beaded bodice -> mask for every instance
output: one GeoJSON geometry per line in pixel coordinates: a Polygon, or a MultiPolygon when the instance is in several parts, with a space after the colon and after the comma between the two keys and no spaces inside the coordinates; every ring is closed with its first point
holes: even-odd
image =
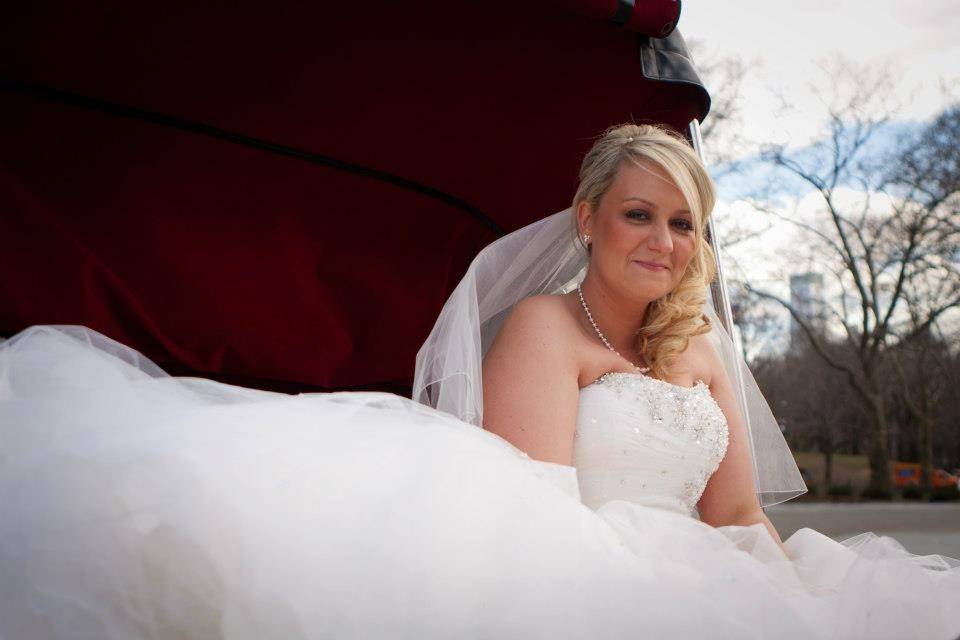
{"type": "Polygon", "coordinates": [[[699,381],[692,387],[680,386],[638,373],[610,372],[580,390],[579,405],[573,455],[582,502],[596,510],[609,500],[620,499],[674,510],[688,514],[694,509],[710,477],[717,469],[726,452],[728,441],[727,421],[705,383],[699,381]]]}

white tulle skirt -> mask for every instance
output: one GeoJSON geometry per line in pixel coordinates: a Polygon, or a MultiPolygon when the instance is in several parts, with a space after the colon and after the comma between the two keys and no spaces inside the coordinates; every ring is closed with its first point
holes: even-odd
{"type": "Polygon", "coordinates": [[[0,347],[0,638],[841,638],[956,638],[960,630],[960,563],[947,557],[911,555],[893,539],[865,534],[841,543],[804,528],[786,540],[787,557],[762,526],[714,528],[673,512],[616,500],[594,511],[579,503],[573,468],[531,461],[505,440],[399,396],[379,393],[276,394],[191,378],[171,378],[137,353],[95,332],[77,327],[31,327],[0,347]]]}

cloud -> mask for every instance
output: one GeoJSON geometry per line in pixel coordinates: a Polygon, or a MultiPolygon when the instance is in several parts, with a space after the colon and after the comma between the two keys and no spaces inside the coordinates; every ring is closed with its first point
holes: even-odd
{"type": "Polygon", "coordinates": [[[960,38],[960,15],[955,1],[937,0],[922,3],[906,0],[883,0],[852,2],[801,1],[760,3],[744,0],[730,0],[722,3],[705,0],[688,0],[684,4],[679,26],[686,38],[700,40],[710,55],[735,56],[753,63],[742,87],[744,134],[755,141],[778,140],[800,145],[818,138],[823,107],[809,91],[810,83],[823,78],[816,61],[842,54],[862,63],[897,69],[900,82],[896,90],[904,105],[899,117],[908,120],[925,120],[945,106],[942,87],[960,79],[960,38]],[[791,113],[782,113],[781,99],[791,107],[791,113]]]}

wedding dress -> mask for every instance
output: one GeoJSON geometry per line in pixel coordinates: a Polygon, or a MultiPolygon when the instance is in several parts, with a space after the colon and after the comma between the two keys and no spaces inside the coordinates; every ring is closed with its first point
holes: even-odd
{"type": "Polygon", "coordinates": [[[811,529],[801,529],[785,541],[786,556],[762,525],[711,528],[696,518],[695,504],[728,446],[727,423],[704,382],[686,388],[635,373],[609,372],[581,390],[572,466],[535,461],[491,432],[402,397],[375,392],[286,395],[227,385],[200,378],[172,378],[139,353],[84,327],[34,326],[0,346],[0,638],[644,638],[955,638],[960,632],[960,563],[948,557],[912,555],[893,539],[867,533],[839,543],[811,529]]]}

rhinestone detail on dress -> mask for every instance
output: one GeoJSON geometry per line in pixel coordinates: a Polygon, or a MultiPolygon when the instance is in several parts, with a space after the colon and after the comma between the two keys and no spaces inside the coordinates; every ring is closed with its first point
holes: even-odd
{"type": "MultiPolygon", "coordinates": [[[[601,385],[613,391],[615,395],[629,402],[645,406],[655,427],[666,430],[688,442],[700,452],[694,457],[702,461],[691,477],[678,479],[679,498],[691,511],[700,498],[710,477],[717,469],[727,450],[729,434],[725,417],[703,380],[697,380],[693,386],[686,387],[634,372],[608,372],[596,379],[591,385],[601,385]]],[[[658,478],[666,478],[673,475],[670,469],[660,468],[657,473],[658,478]]],[[[641,430],[637,425],[630,428],[633,434],[639,434],[641,430]]],[[[679,454],[675,459],[687,461],[685,454],[679,454]]],[[[625,449],[620,455],[628,453],[625,449]]]]}

